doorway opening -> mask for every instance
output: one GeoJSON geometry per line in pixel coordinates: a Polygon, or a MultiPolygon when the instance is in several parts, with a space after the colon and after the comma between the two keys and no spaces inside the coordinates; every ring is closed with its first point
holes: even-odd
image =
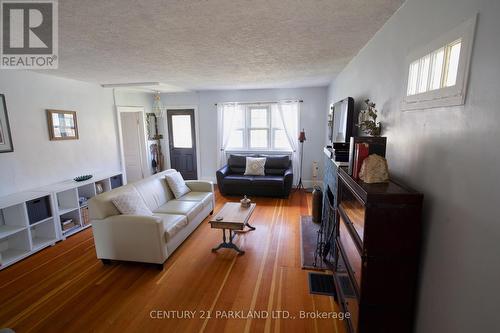
{"type": "Polygon", "coordinates": [[[148,168],[147,159],[145,118],[144,109],[143,107],[122,107],[118,106],[117,111],[119,127],[119,134],[121,150],[122,166],[123,167],[127,182],[133,182],[144,178],[149,175],[148,168]]]}

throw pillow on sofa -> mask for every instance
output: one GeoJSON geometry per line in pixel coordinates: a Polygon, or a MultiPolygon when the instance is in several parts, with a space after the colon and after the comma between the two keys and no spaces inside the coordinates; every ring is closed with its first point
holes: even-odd
{"type": "Polygon", "coordinates": [[[265,168],[266,158],[262,158],[246,157],[246,167],[244,175],[264,176],[265,174],[265,168]]]}
{"type": "Polygon", "coordinates": [[[191,191],[189,187],[185,184],[185,182],[182,176],[179,172],[169,174],[165,175],[165,178],[176,199],[180,198],[191,191]]]}
{"type": "Polygon", "coordinates": [[[152,211],[148,208],[142,199],[137,192],[132,191],[117,196],[111,200],[121,214],[130,215],[151,216],[153,215],[152,211]]]}

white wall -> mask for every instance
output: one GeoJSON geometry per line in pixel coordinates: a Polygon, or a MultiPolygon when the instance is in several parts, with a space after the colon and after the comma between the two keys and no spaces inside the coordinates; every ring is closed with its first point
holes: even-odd
{"type": "MultiPolygon", "coordinates": [[[[305,186],[310,186],[312,177],[312,161],[318,161],[322,169],[322,151],[326,141],[327,97],[327,87],[313,87],[311,88],[282,89],[244,90],[227,90],[205,91],[186,93],[162,94],[162,102],[169,106],[198,106],[199,118],[201,166],[201,178],[215,180],[215,175],[217,168],[218,149],[217,144],[217,115],[215,103],[226,102],[236,102],[273,101],[283,99],[302,99],[300,123],[301,128],[305,128],[307,140],[304,144],[304,159],[303,178],[306,182],[305,186]]],[[[322,170],[320,170],[320,181],[322,178],[322,170]]]]}
{"type": "Polygon", "coordinates": [[[349,64],[330,86],[329,100],[334,101],[352,95],[358,102],[368,97],[377,103],[385,129],[383,135],[388,137],[388,161],[391,173],[425,194],[423,227],[424,235],[416,332],[428,333],[461,332],[500,332],[500,321],[497,314],[500,274],[498,255],[500,251],[499,196],[500,182],[500,111],[500,41],[500,0],[407,0],[403,6],[349,64]],[[408,53],[457,26],[478,12],[479,16],[471,67],[467,100],[465,106],[403,113],[400,109],[406,74],[405,58],[408,53]]]}
{"type": "MultiPolygon", "coordinates": [[[[125,90],[115,89],[115,98],[117,106],[141,106],[145,108],[145,113],[150,113],[152,108],[153,100],[153,94],[146,92],[137,92],[129,90],[125,90]]],[[[110,88],[109,91],[113,91],[110,88]]]]}
{"type": "Polygon", "coordinates": [[[0,196],[72,178],[82,174],[120,170],[116,121],[114,112],[112,92],[95,85],[32,72],[12,70],[2,70],[0,74],[0,92],[5,94],[14,146],[14,153],[0,153],[0,196]],[[77,112],[79,140],[57,141],[50,141],[49,137],[45,109],[73,110],[77,112]]]}

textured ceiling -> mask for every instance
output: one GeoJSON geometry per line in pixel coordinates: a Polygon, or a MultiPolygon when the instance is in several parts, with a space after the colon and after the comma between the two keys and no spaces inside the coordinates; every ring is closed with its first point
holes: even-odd
{"type": "Polygon", "coordinates": [[[197,0],[142,1],[124,0],[59,0],[59,69],[48,73],[60,76],[100,83],[116,83],[158,81],[168,85],[170,90],[195,90],[218,89],[290,87],[326,85],[352,58],[399,7],[403,0],[197,0]]]}

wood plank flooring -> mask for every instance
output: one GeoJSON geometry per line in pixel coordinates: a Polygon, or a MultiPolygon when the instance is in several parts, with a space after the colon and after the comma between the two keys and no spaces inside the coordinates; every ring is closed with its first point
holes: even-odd
{"type": "MultiPolygon", "coordinates": [[[[344,322],[333,319],[300,318],[300,311],[312,312],[317,311],[329,313],[340,310],[332,297],[308,294],[307,272],[300,268],[300,216],[310,213],[310,193],[296,192],[289,199],[269,198],[256,198],[257,207],[249,222],[258,229],[235,237],[235,243],[247,252],[239,257],[234,250],[224,249],[214,254],[209,250],[221,241],[221,230],[211,229],[206,219],[166,262],[163,272],[148,264],[114,262],[106,267],[96,259],[92,231],[88,229],[34,255],[0,272],[0,328],[9,327],[18,332],[328,332],[344,333],[344,322]],[[283,317],[288,315],[292,318],[271,318],[283,317]]],[[[217,195],[216,212],[225,202],[238,200],[217,195]]]]}

